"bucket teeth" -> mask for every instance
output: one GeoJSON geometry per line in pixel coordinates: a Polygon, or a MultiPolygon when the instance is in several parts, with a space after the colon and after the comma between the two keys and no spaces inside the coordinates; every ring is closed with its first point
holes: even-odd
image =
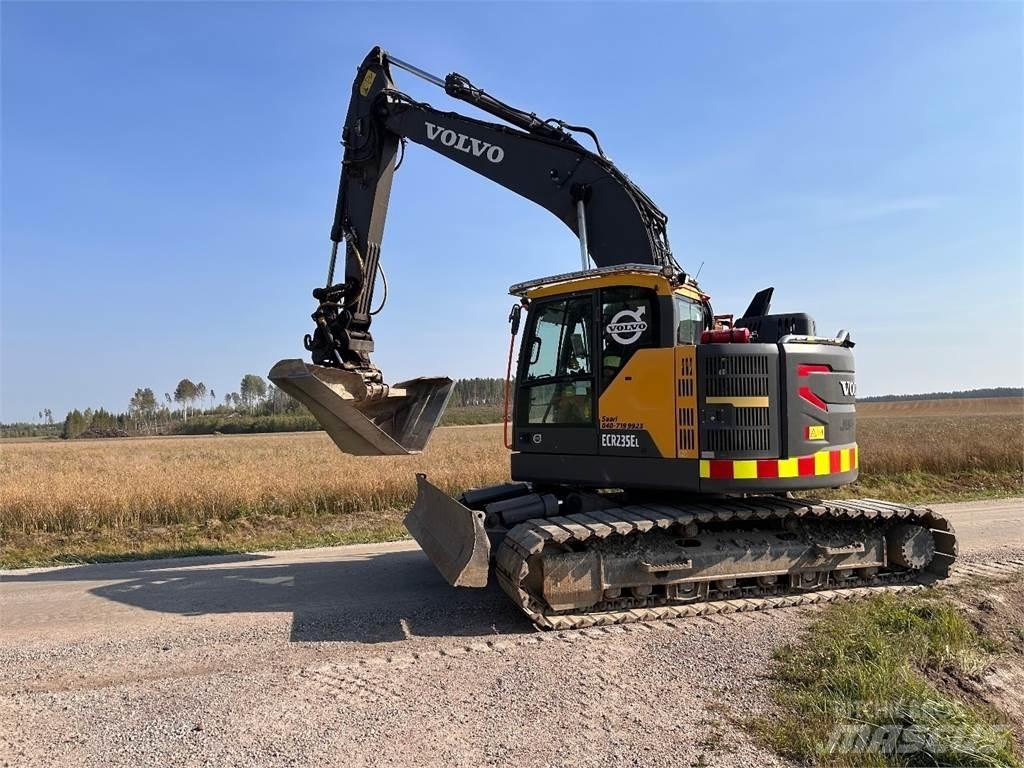
{"type": "Polygon", "coordinates": [[[274,384],[306,406],[339,448],[346,453],[363,456],[382,455],[405,455],[422,451],[443,414],[453,387],[453,381],[447,377],[418,378],[394,385],[368,384],[358,372],[307,364],[298,358],[279,361],[269,372],[269,377],[274,384]]]}

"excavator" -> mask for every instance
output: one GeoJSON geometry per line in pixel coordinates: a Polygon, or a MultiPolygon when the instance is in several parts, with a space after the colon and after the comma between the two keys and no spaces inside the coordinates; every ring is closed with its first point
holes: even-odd
{"type": "Polygon", "coordinates": [[[513,285],[506,412],[505,441],[510,453],[510,482],[449,496],[419,474],[416,500],[404,524],[444,578],[455,587],[484,588],[492,577],[537,627],[561,629],[672,618],[728,607],[747,611],[823,595],[829,600],[860,593],[901,589],[948,576],[958,550],[950,522],[930,509],[876,500],[820,500],[807,493],[841,487],[857,480],[861,458],[856,440],[854,344],[848,332],[819,337],[810,314],[770,312],[773,289],[759,290],[741,316],[716,314],[696,278],[679,266],[668,243],[666,214],[607,157],[593,130],[512,107],[455,73],[440,78],[375,47],[358,68],[342,132],[343,156],[326,282],[314,290],[314,331],[303,340],[312,360],[282,359],[268,374],[274,384],[306,405],[342,452],[360,456],[405,455],[422,451],[444,412],[454,384],[449,377],[423,377],[388,386],[372,359],[371,321],[388,297],[380,251],[392,182],[409,142],[426,147],[546,209],[578,236],[580,268],[513,285]],[[392,67],[415,75],[499,121],[478,120],[415,100],[395,87],[392,67]],[[513,376],[513,349],[521,327],[524,331],[513,376]],[[373,302],[377,282],[384,287],[380,306],[373,302]]]}

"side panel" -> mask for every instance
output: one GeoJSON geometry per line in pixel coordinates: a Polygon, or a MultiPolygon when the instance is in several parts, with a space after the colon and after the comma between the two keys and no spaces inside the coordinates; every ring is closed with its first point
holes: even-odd
{"type": "Polygon", "coordinates": [[[599,400],[600,454],[609,456],[674,457],[676,453],[676,437],[673,423],[674,401],[673,373],[675,365],[674,348],[649,348],[637,350],[602,393],[599,400]]]}
{"type": "Polygon", "coordinates": [[[511,457],[511,477],[516,480],[555,485],[566,485],[593,488],[629,488],[689,492],[698,490],[698,461],[672,458],[665,459],[642,457],[549,455],[529,453],[513,453],[511,457]]]}
{"type": "Polygon", "coordinates": [[[515,429],[515,450],[548,454],[558,453],[573,454],[593,454],[597,453],[595,429],[588,427],[548,426],[541,425],[515,429]]]}
{"type": "Polygon", "coordinates": [[[856,442],[854,364],[851,349],[829,344],[788,343],[779,345],[757,344],[711,345],[699,348],[698,358],[701,389],[701,458],[699,469],[702,491],[727,493],[817,489],[843,486],[858,479],[860,458],[856,442]],[[765,405],[761,399],[767,386],[768,399],[764,413],[765,425],[760,436],[743,414],[744,405],[752,411],[765,405]],[[717,397],[731,397],[734,411],[716,412],[717,397]],[[771,450],[760,451],[766,439],[771,450]],[[733,347],[725,354],[722,347],[733,347]]]}
{"type": "Polygon", "coordinates": [[[730,458],[759,459],[776,458],[781,456],[779,350],[775,344],[702,344],[697,349],[700,437],[700,458],[705,459],[723,459],[730,458]]]}
{"type": "Polygon", "coordinates": [[[786,451],[789,456],[800,456],[856,443],[855,405],[856,396],[854,358],[851,349],[832,345],[812,344],[781,344],[783,362],[787,427],[786,436],[786,451]]]}

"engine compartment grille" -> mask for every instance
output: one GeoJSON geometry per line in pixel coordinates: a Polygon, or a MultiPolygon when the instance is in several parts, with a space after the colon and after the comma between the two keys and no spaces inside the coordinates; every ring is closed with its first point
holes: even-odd
{"type": "Polygon", "coordinates": [[[766,426],[762,428],[749,428],[715,429],[706,431],[706,443],[704,448],[720,455],[749,452],[764,452],[770,450],[770,429],[766,426]]]}
{"type": "Polygon", "coordinates": [[[700,412],[700,448],[703,455],[726,458],[770,458],[778,453],[777,423],[778,403],[778,354],[776,345],[743,345],[742,350],[732,351],[739,345],[732,345],[726,350],[724,344],[717,349],[707,349],[700,362],[702,393],[700,412]],[[727,398],[763,398],[763,403],[729,403],[727,398]],[[749,351],[759,346],[764,352],[749,351]],[[716,398],[715,403],[706,402],[710,398],[716,398]]]}
{"type": "Polygon", "coordinates": [[[737,355],[735,356],[714,356],[704,360],[704,371],[707,396],[735,396],[739,397],[764,396],[769,395],[769,359],[763,355],[737,355]]]}

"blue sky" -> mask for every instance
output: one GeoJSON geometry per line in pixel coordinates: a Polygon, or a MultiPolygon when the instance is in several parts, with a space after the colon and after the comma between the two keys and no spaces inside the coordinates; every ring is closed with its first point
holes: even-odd
{"type": "MultiPolygon", "coordinates": [[[[713,296],[717,312],[742,311],[754,290],[775,284],[777,309],[812,313],[825,334],[849,327],[857,343],[860,394],[1021,385],[1024,192],[1022,6],[1016,3],[504,4],[4,4],[2,8],[2,225],[0,418],[7,421],[89,405],[123,410],[136,386],[167,393],[183,375],[225,394],[246,372],[265,373],[278,358],[302,356],[301,337],[310,329],[311,289],[324,279],[340,157],[339,132],[355,67],[374,43],[441,76],[454,69],[514,105],[596,128],[609,155],[668,213],[673,251],[713,296]]],[[[576,268],[576,239],[549,213],[413,145],[395,181],[382,255],[392,286],[389,307],[375,322],[376,360],[390,380],[429,374],[463,376],[503,374],[510,283],[576,268]]],[[[472,112],[421,81],[397,72],[400,87],[432,104],[472,112]]]]}

